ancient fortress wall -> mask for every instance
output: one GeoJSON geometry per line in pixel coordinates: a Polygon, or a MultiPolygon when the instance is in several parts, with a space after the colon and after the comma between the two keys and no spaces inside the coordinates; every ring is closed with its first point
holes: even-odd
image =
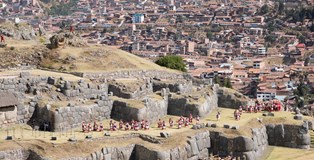
{"type": "MultiPolygon", "coordinates": [[[[190,136],[185,144],[173,148],[157,150],[145,146],[140,144],[131,144],[126,146],[112,147],[105,147],[93,153],[86,157],[75,157],[63,158],[63,160],[128,160],[132,159],[139,160],[145,160],[149,159],[156,160],[178,160],[206,159],[212,154],[222,156],[231,155],[240,159],[255,160],[259,158],[264,152],[267,146],[272,143],[272,139],[267,135],[272,132],[267,125],[257,128],[252,128],[252,137],[244,136],[229,137],[220,132],[205,130],[199,132],[194,135],[190,136]]],[[[38,160],[48,159],[35,154],[28,150],[17,149],[17,150],[0,151],[0,158],[15,159],[19,159],[24,160],[35,157],[38,160]]],[[[285,132],[294,136],[299,133],[299,128],[306,129],[307,122],[302,125],[291,125],[287,127],[285,132]]],[[[301,137],[299,137],[302,142],[299,144],[307,143],[310,141],[306,138],[309,134],[308,132],[301,137]]],[[[304,148],[305,147],[296,145],[298,147],[304,148]]]]}
{"type": "Polygon", "coordinates": [[[176,81],[170,82],[166,83],[168,82],[157,81],[153,81],[153,90],[154,92],[159,91],[160,91],[164,88],[169,88],[170,93],[171,92],[178,93],[176,92],[184,93],[188,93],[192,91],[193,87],[192,81],[183,81],[185,82],[176,81]]]}
{"type": "Polygon", "coordinates": [[[16,96],[18,100],[17,105],[11,108],[7,108],[6,110],[2,110],[0,113],[0,127],[8,126],[9,124],[20,123],[26,123],[31,117],[35,109],[36,102],[36,96],[34,96],[30,97],[26,102],[23,93],[36,93],[46,89],[44,84],[47,82],[47,77],[31,77],[26,73],[21,73],[20,77],[14,76],[9,76],[5,78],[1,78],[0,81],[0,91],[3,92],[7,92],[14,93],[16,96]]]}
{"type": "Polygon", "coordinates": [[[311,140],[309,133],[309,127],[308,123],[310,122],[305,121],[302,125],[298,126],[298,125],[278,124],[270,124],[266,125],[267,130],[268,140],[270,145],[281,146],[293,148],[296,148],[309,149],[311,140]]]}
{"type": "Polygon", "coordinates": [[[163,71],[153,70],[136,70],[132,71],[124,71],[108,72],[98,73],[94,72],[86,73],[72,73],[75,75],[80,76],[86,78],[104,78],[108,79],[127,78],[138,78],[153,77],[161,79],[180,79],[191,78],[191,76],[187,74],[179,73],[172,73],[163,71]]]}
{"type": "Polygon", "coordinates": [[[109,119],[112,107],[112,101],[108,100],[104,101],[103,100],[99,100],[98,99],[97,104],[88,105],[72,106],[63,107],[55,110],[52,115],[53,115],[52,121],[54,131],[60,131],[61,127],[64,130],[68,130],[72,127],[76,127],[80,126],[83,121],[87,122],[100,121],[104,120],[105,119],[109,119]]]}

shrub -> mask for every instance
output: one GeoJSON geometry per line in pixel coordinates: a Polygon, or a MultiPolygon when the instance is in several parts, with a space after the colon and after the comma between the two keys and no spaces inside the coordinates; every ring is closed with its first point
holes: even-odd
{"type": "Polygon", "coordinates": [[[171,56],[166,56],[161,58],[156,61],[156,64],[172,69],[179,70],[185,72],[186,72],[186,66],[184,62],[183,61],[182,57],[170,55],[171,56]]]}

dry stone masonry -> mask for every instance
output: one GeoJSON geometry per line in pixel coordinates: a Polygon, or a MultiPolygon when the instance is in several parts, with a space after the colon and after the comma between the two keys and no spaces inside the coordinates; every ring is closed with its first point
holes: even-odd
{"type": "MultiPolygon", "coordinates": [[[[38,125],[42,130],[44,122],[49,124],[48,130],[56,131],[69,129],[80,125],[82,121],[90,122],[96,120],[100,121],[109,118],[139,121],[143,119],[153,122],[168,114],[182,116],[194,115],[205,116],[218,106],[236,108],[241,105],[249,105],[253,103],[250,99],[232,90],[213,85],[197,84],[192,78],[184,74],[170,73],[155,71],[123,71],[108,73],[89,73],[81,74],[82,80],[67,80],[63,77],[33,76],[26,71],[17,76],[8,76],[0,79],[0,92],[10,96],[7,103],[2,102],[0,106],[0,127],[18,123],[28,123],[33,126],[38,125]]],[[[135,159],[139,160],[154,159],[166,160],[197,159],[206,159],[211,154],[222,156],[231,155],[240,159],[254,160],[261,156],[268,145],[282,146],[307,149],[310,145],[309,127],[313,129],[313,122],[305,122],[301,125],[270,124],[252,129],[252,136],[242,136],[230,137],[220,132],[212,131],[203,124],[194,127],[198,131],[195,135],[191,135],[183,145],[162,149],[156,149],[148,147],[140,143],[116,147],[105,147],[85,157],[65,157],[64,160],[96,160],[101,159],[124,160],[135,159]]],[[[30,150],[20,149],[14,150],[0,151],[0,159],[33,159],[38,160],[47,159],[30,150]]],[[[148,142],[162,145],[162,142],[143,135],[136,135],[148,142]]],[[[226,125],[225,130],[239,129],[239,127],[226,125]]],[[[214,124],[207,125],[207,127],[219,127],[214,124]]]]}

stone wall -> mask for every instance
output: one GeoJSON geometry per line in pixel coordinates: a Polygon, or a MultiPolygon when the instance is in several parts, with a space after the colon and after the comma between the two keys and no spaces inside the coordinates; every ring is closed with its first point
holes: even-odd
{"type": "Polygon", "coordinates": [[[160,118],[168,114],[167,113],[168,102],[167,98],[157,97],[159,98],[146,98],[140,103],[143,103],[143,107],[137,107],[131,106],[125,101],[115,100],[113,104],[113,107],[111,117],[118,120],[122,119],[126,121],[136,120],[139,121],[144,120],[142,119],[147,120],[150,122],[154,122],[158,120],[160,118]]]}
{"type": "Polygon", "coordinates": [[[299,126],[299,125],[275,124],[269,124],[266,126],[267,130],[268,140],[270,145],[281,146],[293,148],[296,148],[309,149],[310,147],[311,140],[308,127],[308,122],[304,122],[303,124],[299,126]]]}
{"type": "Polygon", "coordinates": [[[36,90],[37,89],[38,91],[38,85],[39,87],[41,83],[43,84],[47,83],[47,81],[48,77],[40,76],[31,76],[27,75],[30,73],[21,73],[21,75],[20,77],[14,76],[10,76],[5,78],[1,78],[0,81],[0,91],[19,92],[23,93],[27,92],[31,92],[36,90]]]}
{"type": "Polygon", "coordinates": [[[0,151],[0,159],[6,159],[11,160],[15,159],[16,160],[25,160],[29,157],[29,153],[30,154],[28,150],[25,150],[21,148],[20,149],[10,150],[0,151]]]}
{"type": "Polygon", "coordinates": [[[52,119],[52,124],[53,130],[58,131],[60,130],[60,126],[64,128],[65,129],[70,129],[71,127],[75,127],[80,126],[83,121],[89,122],[93,122],[95,120],[99,121],[110,118],[110,116],[112,108],[112,103],[114,103],[110,100],[98,100],[96,104],[75,106],[73,105],[59,108],[54,111],[53,110],[52,119]]]}
{"type": "Polygon", "coordinates": [[[8,150],[0,151],[0,159],[9,160],[48,160],[48,158],[46,158],[42,157],[35,152],[31,150],[28,150],[20,148],[21,149],[8,150]]]}
{"type": "Polygon", "coordinates": [[[204,131],[190,137],[184,145],[169,149],[165,149],[159,150],[149,148],[140,144],[134,144],[123,147],[105,147],[100,150],[93,153],[86,157],[79,157],[65,158],[61,160],[129,160],[133,159],[140,160],[168,160],[201,159],[207,159],[209,155],[208,154],[208,148],[210,148],[211,143],[209,131],[204,131]]]}
{"type": "Polygon", "coordinates": [[[13,106],[8,108],[1,108],[0,113],[0,126],[3,127],[13,123],[16,123],[17,119],[17,107],[15,106],[13,106]]]}
{"type": "Polygon", "coordinates": [[[268,144],[267,139],[266,128],[264,127],[260,127],[262,128],[253,128],[252,131],[252,137],[241,136],[233,137],[231,138],[227,136],[220,132],[210,132],[211,142],[212,146],[210,149],[210,153],[224,157],[225,156],[231,155],[231,156],[243,159],[243,157],[248,160],[253,160],[258,159],[258,157],[262,155],[268,144]]]}
{"type": "Polygon", "coordinates": [[[111,72],[93,73],[94,72],[87,73],[89,72],[81,73],[72,73],[72,74],[86,78],[104,78],[108,79],[127,78],[139,78],[141,79],[151,77],[149,78],[168,79],[180,79],[191,78],[191,76],[187,74],[183,73],[179,73],[169,72],[157,70],[132,70],[130,71],[121,71],[111,72]]]}
{"type": "Polygon", "coordinates": [[[192,91],[193,90],[193,86],[192,81],[167,81],[160,81],[154,80],[153,83],[153,90],[154,92],[159,91],[164,88],[169,88],[170,92],[174,92],[174,93],[178,92],[183,93],[188,93],[192,91]]]}
{"type": "Polygon", "coordinates": [[[101,82],[103,83],[99,84],[88,82],[83,81],[85,80],[80,80],[77,82],[72,82],[64,80],[62,79],[64,78],[59,78],[49,77],[47,83],[51,85],[56,86],[65,96],[72,97],[79,97],[91,99],[94,99],[101,95],[107,95],[108,93],[108,86],[106,82],[101,82]]]}
{"type": "Polygon", "coordinates": [[[180,116],[183,115],[183,116],[187,116],[190,114],[194,115],[194,116],[198,115],[202,117],[203,117],[209,114],[213,109],[218,107],[218,103],[217,105],[218,100],[217,95],[215,92],[211,92],[210,94],[205,94],[200,97],[195,101],[197,102],[190,102],[189,98],[187,98],[183,96],[169,96],[168,109],[168,114],[180,116]]]}
{"type": "MultiPolygon", "coordinates": [[[[284,133],[284,135],[291,133],[297,143],[299,142],[299,148],[307,148],[302,144],[309,139],[305,135],[304,129],[306,129],[307,122],[300,126],[296,125],[274,125],[275,127],[271,127],[273,132],[270,132],[269,127],[271,125],[263,126],[256,128],[252,128],[252,137],[244,136],[229,137],[221,132],[206,130],[200,131],[194,135],[191,135],[187,140],[185,144],[171,148],[154,149],[141,144],[130,144],[126,146],[112,147],[105,147],[85,157],[71,157],[63,158],[63,160],[128,160],[132,159],[141,160],[145,160],[149,159],[156,160],[183,160],[206,159],[208,158],[210,154],[217,155],[222,157],[230,155],[235,158],[239,159],[254,160],[262,156],[269,142],[275,145],[281,145],[281,142],[284,142],[286,138],[276,140],[277,136],[276,134],[277,130],[275,128],[278,126],[283,127],[284,131],[279,133],[284,133]],[[272,137],[268,137],[268,135],[274,133],[276,137],[274,143],[272,141],[272,137]],[[293,134],[302,134],[302,136],[295,135],[293,134]]],[[[42,160],[46,159],[33,152],[28,150],[18,149],[16,150],[0,151],[0,158],[25,160],[31,158],[35,160],[42,160]]],[[[122,137],[125,138],[133,138],[140,135],[139,134],[122,137]]],[[[287,147],[295,147],[292,145],[287,145],[287,147]]]]}

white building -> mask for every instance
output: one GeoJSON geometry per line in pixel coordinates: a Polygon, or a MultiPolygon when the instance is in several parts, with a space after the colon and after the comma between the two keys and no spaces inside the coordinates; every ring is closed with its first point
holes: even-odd
{"type": "Polygon", "coordinates": [[[264,47],[258,47],[257,50],[258,55],[265,55],[266,53],[266,48],[264,47]]]}
{"type": "Polygon", "coordinates": [[[258,100],[268,101],[271,100],[275,99],[276,95],[276,90],[274,90],[268,89],[270,90],[258,91],[257,92],[256,96],[258,100]]]}

